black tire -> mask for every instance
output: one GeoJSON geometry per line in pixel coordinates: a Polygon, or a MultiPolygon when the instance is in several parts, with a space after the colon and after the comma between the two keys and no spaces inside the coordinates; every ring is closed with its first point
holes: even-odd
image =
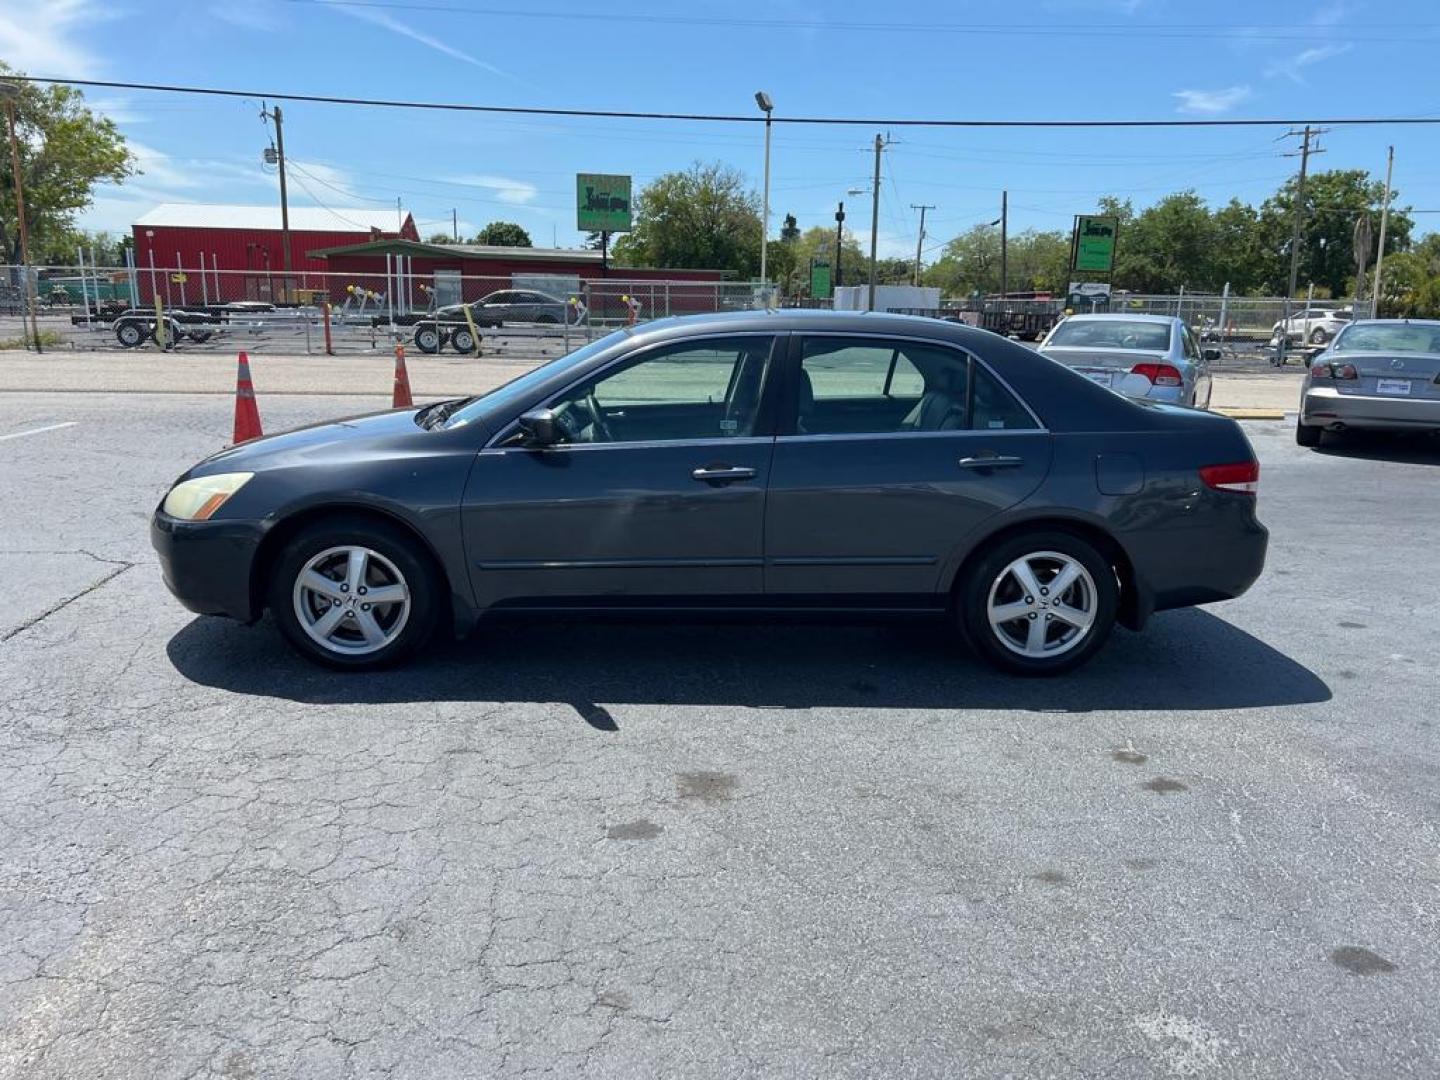
{"type": "MultiPolygon", "coordinates": [[[[1114,627],[1119,598],[1119,587],[1115,571],[1109,560],[1081,536],[1055,528],[1009,536],[993,545],[974,561],[957,585],[955,598],[957,622],[971,647],[987,663],[1003,671],[1024,676],[1049,676],[1071,671],[1088,661],[1104,644],[1114,627]],[[1005,572],[1014,562],[1030,555],[1042,569],[1047,562],[1046,552],[1063,556],[1083,567],[1090,579],[1073,587],[1093,591],[1090,599],[1093,618],[1087,629],[1074,638],[1072,644],[1050,657],[1029,657],[1011,648],[1001,639],[1002,631],[991,625],[988,613],[992,588],[998,592],[1016,584],[1005,572]]],[[[1038,618],[1055,598],[1031,597],[1037,608],[1031,614],[1038,618]]],[[[1064,621],[1053,622],[1057,647],[1071,628],[1064,621]]],[[[1040,578],[1042,587],[1054,578],[1040,578]]],[[[1019,594],[1010,602],[1022,602],[1019,594]]],[[[1067,598],[1080,595],[1067,591],[1067,598]]]]}
{"type": "Polygon", "coordinates": [[[474,350],[474,339],[467,326],[456,330],[450,337],[450,342],[458,353],[471,354],[474,350]]]}
{"type": "MultiPolygon", "coordinates": [[[[305,526],[288,542],[273,565],[267,590],[267,603],[287,641],[304,657],[322,665],[345,670],[367,670],[393,665],[410,656],[428,640],[435,631],[444,603],[444,579],[420,544],[400,527],[365,517],[339,517],[305,526]],[[352,653],[321,645],[301,623],[296,592],[297,579],[310,561],[331,549],[358,546],[382,557],[371,562],[372,571],[385,581],[389,568],[397,571],[408,591],[409,608],[392,639],[372,652],[352,653]]],[[[400,619],[398,610],[383,614],[378,604],[374,615],[379,621],[391,616],[391,626],[400,619]]],[[[361,604],[357,591],[351,606],[361,604]]]]}
{"type": "Polygon", "coordinates": [[[198,331],[190,331],[188,335],[192,341],[198,344],[202,344],[209,340],[213,332],[206,330],[200,330],[198,331]]]}
{"type": "Polygon", "coordinates": [[[125,321],[117,324],[114,331],[118,342],[123,348],[132,348],[140,346],[145,341],[149,334],[146,328],[137,322],[133,321],[125,321]]]}
{"type": "Polygon", "coordinates": [[[1306,425],[1297,417],[1295,432],[1296,443],[1300,446],[1310,448],[1319,447],[1323,434],[1323,428],[1319,426],[1306,425]]]}
{"type": "Polygon", "coordinates": [[[1323,345],[1328,342],[1329,336],[1325,330],[1321,327],[1317,327],[1309,334],[1309,340],[1312,345],[1323,345]]]}
{"type": "Polygon", "coordinates": [[[429,354],[438,353],[443,344],[443,337],[436,324],[422,324],[416,327],[413,338],[414,344],[423,352],[429,354]]]}

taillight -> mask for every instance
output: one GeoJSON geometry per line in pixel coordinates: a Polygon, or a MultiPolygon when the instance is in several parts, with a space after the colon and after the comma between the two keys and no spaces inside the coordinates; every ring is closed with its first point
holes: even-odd
{"type": "Polygon", "coordinates": [[[1357,380],[1359,377],[1358,371],[1353,364],[1347,363],[1333,368],[1334,378],[1342,380],[1357,380]]]}
{"type": "Polygon", "coordinates": [[[1311,378],[1319,379],[1357,380],[1359,376],[1358,371],[1354,365],[1349,363],[1338,365],[1321,362],[1317,362],[1310,367],[1311,378]]]}
{"type": "Polygon", "coordinates": [[[1131,370],[1131,374],[1144,376],[1157,386],[1182,386],[1183,380],[1180,371],[1176,368],[1168,364],[1156,363],[1141,363],[1134,366],[1131,370]]]}
{"type": "Polygon", "coordinates": [[[1330,363],[1316,362],[1310,368],[1310,376],[1315,379],[1330,379],[1334,377],[1330,363]]]}
{"type": "Polygon", "coordinates": [[[1211,489],[1251,494],[1256,494],[1258,490],[1259,472],[1258,460],[1241,463],[1203,466],[1199,471],[1202,481],[1211,489]]]}

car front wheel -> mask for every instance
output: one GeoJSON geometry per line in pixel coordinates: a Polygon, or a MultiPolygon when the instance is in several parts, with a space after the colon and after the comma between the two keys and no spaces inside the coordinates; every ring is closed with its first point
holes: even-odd
{"type": "Polygon", "coordinates": [[[337,668],[366,669],[393,664],[411,654],[429,638],[437,623],[441,600],[438,578],[418,544],[398,528],[366,519],[341,519],[309,526],[292,539],[280,555],[271,578],[268,601],[277,622],[290,644],[309,659],[337,668]]]}
{"type": "Polygon", "coordinates": [[[1313,329],[1309,336],[1310,344],[1323,345],[1329,340],[1329,334],[1322,328],[1318,327],[1313,329]]]}
{"type": "Polygon", "coordinates": [[[429,354],[437,353],[441,346],[441,336],[439,330],[434,326],[420,326],[414,333],[414,344],[423,352],[429,354]]]}
{"type": "Polygon", "coordinates": [[[1114,626],[1120,588],[1109,561],[1089,542],[1069,532],[1045,530],[1009,537],[984,554],[971,568],[957,590],[957,613],[964,635],[981,658],[1001,670],[1023,675],[1051,675],[1074,670],[1101,648],[1114,626]]]}

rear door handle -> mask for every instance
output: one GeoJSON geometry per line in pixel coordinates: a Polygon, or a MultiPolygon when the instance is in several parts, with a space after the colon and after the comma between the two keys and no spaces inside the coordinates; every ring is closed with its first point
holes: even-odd
{"type": "Polygon", "coordinates": [[[757,474],[754,468],[723,465],[715,465],[696,468],[691,473],[693,480],[714,484],[728,483],[754,479],[757,474]]]}
{"type": "Polygon", "coordinates": [[[983,455],[970,456],[959,459],[958,464],[961,468],[981,470],[1008,467],[1017,467],[1024,464],[1024,459],[1018,456],[1008,455],[987,454],[983,455]]]}

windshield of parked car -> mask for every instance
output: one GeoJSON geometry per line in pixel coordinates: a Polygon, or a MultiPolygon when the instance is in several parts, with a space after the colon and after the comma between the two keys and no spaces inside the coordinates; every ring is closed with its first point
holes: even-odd
{"type": "Polygon", "coordinates": [[[1166,351],[1170,346],[1171,328],[1169,324],[1125,319],[1071,319],[1060,322],[1046,345],[1088,348],[1112,348],[1166,351]]]}
{"type": "Polygon", "coordinates": [[[1440,353],[1440,325],[1409,324],[1403,323],[1362,323],[1346,327],[1337,338],[1334,346],[1335,350],[1373,352],[1440,353]]]}
{"type": "Polygon", "coordinates": [[[621,329],[613,332],[493,389],[463,400],[446,413],[444,428],[456,428],[471,422],[526,395],[529,391],[557,374],[581,364],[625,339],[632,331],[621,329]]]}

